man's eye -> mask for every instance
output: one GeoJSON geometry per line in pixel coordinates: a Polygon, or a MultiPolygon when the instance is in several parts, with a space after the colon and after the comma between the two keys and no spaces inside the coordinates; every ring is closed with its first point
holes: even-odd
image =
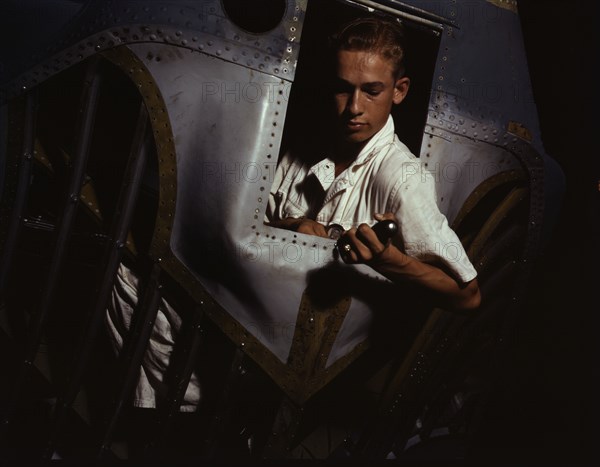
{"type": "Polygon", "coordinates": [[[379,90],[366,90],[366,93],[370,96],[374,97],[380,94],[382,92],[379,90]]]}

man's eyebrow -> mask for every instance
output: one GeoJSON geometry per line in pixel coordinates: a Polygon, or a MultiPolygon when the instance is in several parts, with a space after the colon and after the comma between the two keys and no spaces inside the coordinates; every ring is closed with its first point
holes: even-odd
{"type": "MultiPolygon", "coordinates": [[[[380,88],[385,87],[385,83],[381,81],[375,81],[373,82],[369,82],[360,84],[360,87],[365,88],[380,88]]],[[[340,77],[336,77],[336,81],[342,84],[345,84],[350,86],[354,86],[352,83],[340,77]]]]}
{"type": "Polygon", "coordinates": [[[374,81],[376,82],[371,82],[365,83],[362,85],[363,87],[372,88],[378,88],[385,87],[385,83],[384,83],[380,81],[374,81]]]}

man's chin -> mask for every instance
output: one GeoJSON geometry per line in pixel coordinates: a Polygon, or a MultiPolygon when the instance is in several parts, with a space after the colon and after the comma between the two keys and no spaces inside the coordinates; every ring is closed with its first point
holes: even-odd
{"type": "Polygon", "coordinates": [[[371,129],[366,127],[359,130],[353,130],[341,124],[338,128],[338,133],[340,140],[346,144],[353,145],[358,145],[366,143],[373,135],[369,130],[371,129]]]}
{"type": "Polygon", "coordinates": [[[354,132],[356,133],[346,133],[342,135],[342,138],[345,143],[350,144],[362,144],[366,142],[369,138],[369,136],[367,135],[362,134],[358,132],[354,132]]]}

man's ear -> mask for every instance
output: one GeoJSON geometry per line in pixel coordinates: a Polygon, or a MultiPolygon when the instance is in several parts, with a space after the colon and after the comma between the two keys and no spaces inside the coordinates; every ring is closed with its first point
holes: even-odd
{"type": "Polygon", "coordinates": [[[393,104],[399,104],[403,101],[407,94],[410,86],[410,79],[407,77],[403,77],[396,80],[394,87],[393,104]]]}

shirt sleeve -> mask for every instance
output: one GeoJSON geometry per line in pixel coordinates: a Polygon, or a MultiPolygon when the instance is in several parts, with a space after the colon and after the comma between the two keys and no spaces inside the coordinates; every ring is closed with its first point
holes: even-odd
{"type": "Polygon", "coordinates": [[[293,163],[292,155],[286,152],[278,163],[269,193],[269,197],[267,207],[265,214],[264,222],[270,222],[274,220],[279,220],[281,217],[281,206],[280,191],[286,179],[286,176],[293,163]]]}
{"type": "Polygon", "coordinates": [[[398,220],[400,235],[406,254],[428,263],[442,263],[451,274],[458,280],[462,282],[467,282],[477,277],[477,272],[471,263],[458,237],[448,224],[447,219],[439,209],[435,198],[435,185],[432,175],[422,167],[419,162],[409,162],[410,168],[403,167],[400,178],[396,183],[390,196],[390,205],[398,220]]]}

